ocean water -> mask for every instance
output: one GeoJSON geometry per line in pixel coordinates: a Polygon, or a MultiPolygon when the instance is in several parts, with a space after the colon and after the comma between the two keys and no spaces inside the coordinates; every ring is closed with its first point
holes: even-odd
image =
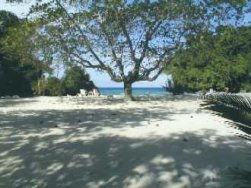
{"type": "MultiPolygon", "coordinates": [[[[168,93],[166,92],[165,88],[134,88],[132,89],[133,95],[147,95],[145,94],[154,95],[164,95],[168,93]]],[[[124,89],[122,88],[99,88],[102,95],[123,95],[124,93],[124,89]]]]}

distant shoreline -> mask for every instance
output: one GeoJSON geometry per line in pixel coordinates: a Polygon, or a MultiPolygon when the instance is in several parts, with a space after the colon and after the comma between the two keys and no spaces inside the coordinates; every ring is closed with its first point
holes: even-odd
{"type": "MultiPolygon", "coordinates": [[[[157,87],[139,87],[135,87],[131,89],[133,90],[132,91],[133,95],[143,95],[148,94],[153,95],[157,94],[157,95],[161,94],[161,95],[169,93],[167,92],[166,92],[165,88],[157,87]]],[[[101,95],[123,95],[124,93],[124,88],[118,87],[100,87],[99,89],[101,93],[101,95]]]]}
{"type": "MultiPolygon", "coordinates": [[[[132,87],[132,89],[161,89],[164,87],[132,87]]],[[[98,88],[105,89],[125,89],[122,87],[100,87],[98,88]]]]}

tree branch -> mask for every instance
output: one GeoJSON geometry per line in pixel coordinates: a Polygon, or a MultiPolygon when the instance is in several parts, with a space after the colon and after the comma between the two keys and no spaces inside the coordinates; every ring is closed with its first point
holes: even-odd
{"type": "Polygon", "coordinates": [[[120,25],[124,34],[126,38],[127,43],[128,43],[131,55],[131,57],[133,61],[137,61],[137,60],[135,56],[135,49],[134,51],[132,41],[131,39],[124,23],[121,19],[118,18],[120,23],[120,25]]]}
{"type": "Polygon", "coordinates": [[[114,48],[114,44],[107,31],[104,25],[105,24],[103,24],[99,22],[98,22],[104,34],[110,48],[112,52],[112,56],[114,60],[118,66],[120,71],[121,76],[124,78],[125,78],[124,72],[124,68],[122,64],[121,59],[117,57],[116,52],[114,48]]]}
{"type": "MultiPolygon", "coordinates": [[[[107,67],[93,50],[89,40],[88,39],[85,35],[82,30],[79,26],[78,24],[75,24],[77,28],[78,32],[79,31],[83,38],[87,47],[90,52],[95,58],[98,62],[102,68],[103,70],[107,70],[107,67]]],[[[66,14],[69,19],[74,23],[75,23],[75,21],[63,6],[59,1],[60,0],[55,0],[57,4],[66,14]]],[[[67,23],[68,25],[68,22],[67,23]]]]}
{"type": "Polygon", "coordinates": [[[149,28],[149,29],[146,33],[145,38],[145,42],[143,47],[143,51],[139,60],[141,62],[142,62],[144,58],[145,58],[149,43],[151,41],[152,37],[158,29],[162,23],[162,20],[161,20],[159,21],[158,21],[156,26],[154,28],[154,26],[149,28]]]}
{"type": "Polygon", "coordinates": [[[154,26],[149,28],[149,29],[146,33],[145,38],[145,42],[144,44],[142,53],[140,58],[135,61],[135,65],[133,71],[133,77],[135,78],[139,76],[139,72],[140,66],[146,55],[147,49],[148,49],[148,45],[153,36],[160,26],[162,22],[162,20],[160,20],[160,22],[159,20],[154,28],[154,26]]]}

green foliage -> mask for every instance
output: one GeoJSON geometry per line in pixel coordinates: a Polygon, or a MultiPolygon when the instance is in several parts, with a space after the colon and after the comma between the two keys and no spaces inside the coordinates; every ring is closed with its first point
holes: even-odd
{"type": "Polygon", "coordinates": [[[93,82],[89,80],[89,75],[84,72],[84,70],[79,67],[74,67],[66,71],[65,77],[61,80],[54,77],[50,77],[46,80],[44,77],[44,72],[51,73],[50,67],[51,61],[51,56],[48,55],[47,50],[47,45],[44,40],[40,40],[39,36],[35,34],[39,24],[35,22],[25,21],[19,21],[17,17],[10,13],[4,11],[0,13],[0,21],[2,25],[0,32],[1,34],[1,41],[0,45],[1,49],[0,54],[0,95],[12,95],[29,96],[33,94],[55,96],[66,94],[70,94],[74,95],[79,93],[79,89],[84,89],[91,90],[94,86],[93,82]]]}
{"type": "Polygon", "coordinates": [[[39,30],[39,22],[35,22],[24,19],[25,20],[20,20],[14,24],[10,27],[4,30],[5,34],[1,41],[2,50],[6,55],[8,59],[14,59],[11,61],[18,61],[17,65],[23,66],[24,67],[28,67],[32,68],[32,72],[28,69],[24,71],[28,74],[33,74],[29,80],[32,85],[33,94],[38,95],[44,95],[44,87],[45,83],[43,83],[43,78],[45,73],[52,74],[52,69],[50,68],[52,60],[52,56],[47,53],[47,44],[41,39],[39,35],[37,35],[37,30],[39,30]]]}
{"type": "Polygon", "coordinates": [[[8,29],[13,26],[19,23],[19,20],[17,16],[10,12],[2,10],[0,10],[0,37],[2,37],[6,35],[8,29]]]}
{"type": "Polygon", "coordinates": [[[50,77],[45,80],[45,95],[50,96],[56,96],[67,95],[67,94],[71,95],[75,95],[79,93],[81,88],[82,89],[89,91],[96,87],[90,79],[89,75],[85,72],[85,70],[78,66],[75,66],[68,69],[67,69],[62,79],[59,79],[55,77],[50,77]]]}
{"type": "Polygon", "coordinates": [[[185,89],[182,85],[178,84],[174,81],[168,80],[167,83],[166,87],[164,88],[168,91],[166,92],[170,92],[174,95],[176,95],[183,94],[185,90],[185,89]]]}
{"type": "Polygon", "coordinates": [[[22,64],[17,53],[10,53],[4,43],[5,40],[11,27],[17,27],[20,22],[16,16],[11,13],[4,11],[0,11],[0,48],[0,96],[7,95],[14,95],[27,96],[32,95],[32,83],[34,79],[35,69],[32,65],[26,64],[22,64]]]}
{"type": "Polygon", "coordinates": [[[24,96],[28,96],[32,95],[31,80],[31,75],[27,74],[28,71],[33,71],[34,69],[30,66],[20,66],[17,61],[9,61],[3,60],[5,61],[0,61],[0,96],[15,95],[24,96]]]}
{"type": "Polygon", "coordinates": [[[70,69],[66,70],[65,75],[62,80],[63,84],[63,86],[64,94],[77,95],[75,94],[79,93],[80,89],[85,89],[88,91],[92,90],[95,87],[92,81],[90,81],[90,78],[88,74],[82,68],[78,66],[73,66],[75,67],[69,68],[70,69]]]}
{"type": "Polygon", "coordinates": [[[171,64],[167,69],[172,75],[174,80],[189,90],[195,91],[212,88],[219,91],[223,91],[225,87],[229,88],[231,92],[238,92],[241,88],[242,84],[250,79],[250,68],[251,32],[251,28],[245,27],[236,28],[228,26],[217,27],[216,33],[210,32],[205,32],[196,36],[191,36],[187,38],[188,42],[187,48],[180,50],[175,56],[171,64]]]}
{"type": "Polygon", "coordinates": [[[40,32],[41,38],[45,40],[48,47],[47,51],[54,57],[55,55],[67,64],[84,66],[86,68],[93,68],[107,73],[113,81],[120,82],[124,82],[126,94],[131,98],[131,92],[130,88],[133,83],[139,81],[153,81],[162,73],[165,62],[170,62],[174,53],[183,45],[182,39],[189,34],[199,33],[201,31],[213,27],[219,23],[232,21],[242,14],[243,7],[247,1],[241,1],[235,0],[230,2],[218,0],[212,1],[203,0],[199,1],[195,0],[190,1],[178,0],[163,1],[159,0],[155,1],[143,0],[128,1],[120,0],[103,1],[51,0],[39,3],[31,10],[32,15],[43,24],[43,32],[40,32]]]}
{"type": "Polygon", "coordinates": [[[250,79],[245,82],[241,84],[241,89],[245,92],[251,92],[251,79],[250,79]]]}
{"type": "Polygon", "coordinates": [[[5,49],[8,53],[8,54],[18,56],[18,57],[23,64],[30,64],[34,66],[38,71],[43,70],[41,71],[46,72],[51,73],[52,71],[50,68],[52,58],[46,51],[47,46],[46,45],[41,39],[39,35],[37,35],[37,31],[39,28],[39,24],[40,23],[31,21],[25,20],[23,20],[17,25],[9,28],[7,34],[4,39],[1,43],[3,44],[5,49]]]}
{"type": "Polygon", "coordinates": [[[61,96],[63,93],[62,89],[63,91],[61,80],[55,77],[49,77],[47,80],[46,88],[45,93],[45,95],[50,96],[61,96]]]}

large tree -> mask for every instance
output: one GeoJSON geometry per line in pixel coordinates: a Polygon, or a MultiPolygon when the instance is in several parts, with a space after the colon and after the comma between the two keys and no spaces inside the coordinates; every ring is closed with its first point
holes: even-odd
{"type": "Polygon", "coordinates": [[[58,58],[68,63],[81,65],[87,68],[93,68],[108,73],[114,82],[124,82],[125,99],[132,100],[132,84],[138,81],[154,81],[162,72],[164,67],[163,63],[169,63],[172,59],[174,54],[185,42],[185,35],[197,33],[201,30],[210,29],[221,22],[230,19],[229,16],[239,15],[245,2],[235,1],[228,2],[222,1],[195,1],[173,0],[165,1],[161,0],[153,1],[146,0],[128,1],[119,0],[93,1],[53,0],[46,3],[38,4],[32,10],[32,17],[40,20],[43,25],[39,32],[50,46],[47,50],[52,54],[53,58],[58,58]]]}

